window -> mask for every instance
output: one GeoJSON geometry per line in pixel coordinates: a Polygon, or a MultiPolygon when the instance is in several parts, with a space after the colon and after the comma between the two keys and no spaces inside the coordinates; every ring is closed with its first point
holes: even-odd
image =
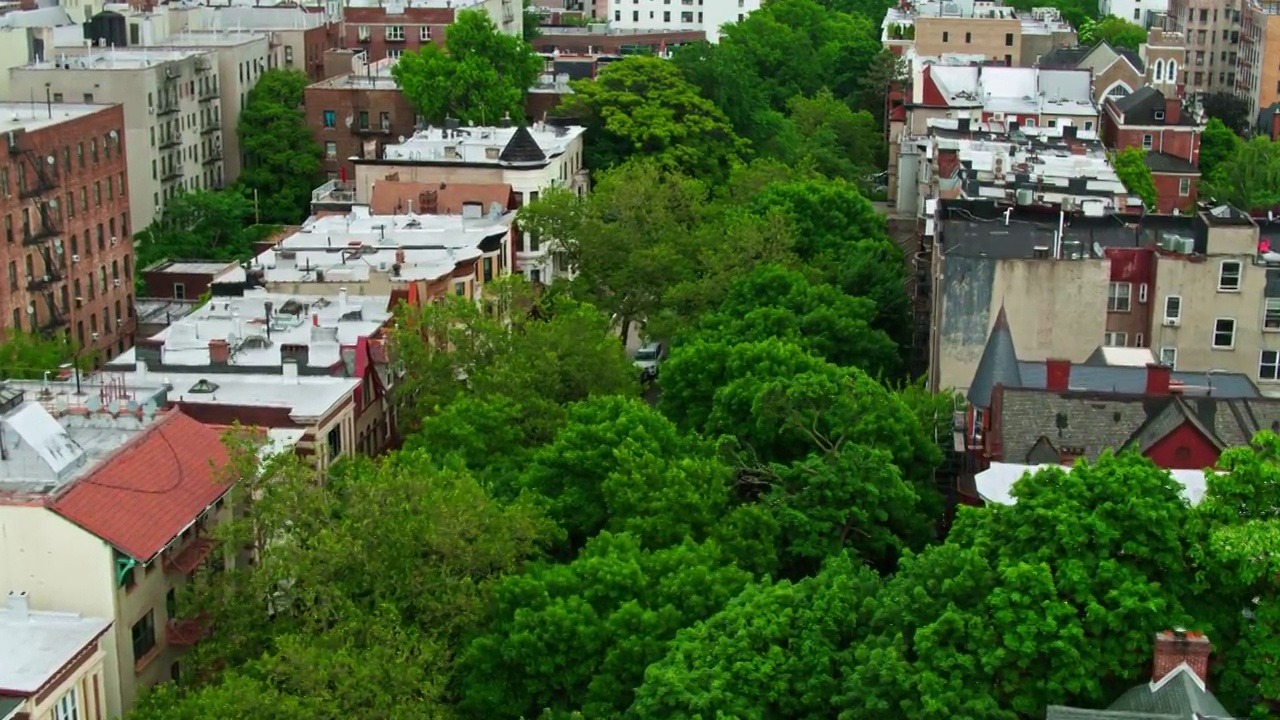
{"type": "Polygon", "coordinates": [[[327,436],[327,443],[329,451],[329,458],[333,459],[338,457],[342,454],[341,437],[341,428],[340,425],[330,430],[327,436]]]}
{"type": "Polygon", "coordinates": [[[971,33],[966,31],[965,36],[965,43],[970,45],[971,41],[971,33]]]}
{"type": "Polygon", "coordinates": [[[369,27],[365,25],[360,25],[357,29],[358,39],[361,41],[368,41],[371,37],[371,35],[369,27]]]}
{"type": "Polygon", "coordinates": [[[1162,121],[1165,119],[1165,115],[1164,111],[1155,111],[1153,114],[1154,120],[1158,121],[1162,121]]]}
{"type": "Polygon", "coordinates": [[[1013,33],[1006,33],[1005,38],[1005,46],[1012,47],[1014,43],[1013,41],[1014,39],[1013,33]]]}
{"type": "Polygon", "coordinates": [[[1181,197],[1185,197],[1189,196],[1191,184],[1190,178],[1184,177],[1179,179],[1179,194],[1181,197]]]}
{"type": "Polygon", "coordinates": [[[1106,96],[1117,98],[1128,96],[1131,92],[1130,88],[1122,83],[1118,82],[1107,90],[1106,96]]]}
{"type": "Polygon", "coordinates": [[[466,285],[465,281],[456,281],[454,284],[455,296],[464,296],[466,293],[466,285]]]}
{"type": "Polygon", "coordinates": [[[1141,9],[1139,8],[1135,8],[1133,14],[1133,20],[1135,20],[1136,21],[1140,19],[1141,9]]]}
{"type": "Polygon", "coordinates": [[[1148,133],[1143,135],[1142,142],[1142,149],[1150,151],[1153,147],[1153,135],[1148,133]]]}
{"type": "Polygon", "coordinates": [[[1142,333],[1135,334],[1134,347],[1139,347],[1137,348],[1145,347],[1145,339],[1142,333]]]}
{"type": "Polygon", "coordinates": [[[1165,325],[1177,325],[1180,323],[1181,311],[1181,297],[1176,295],[1170,295],[1165,297],[1164,322],[1165,325]]]}
{"type": "Polygon", "coordinates": [[[1218,318],[1215,320],[1213,336],[1211,341],[1213,349],[1234,349],[1234,335],[1236,326],[1235,319],[1231,318],[1218,318]]]}
{"type": "Polygon", "coordinates": [[[1261,380],[1273,381],[1280,380],[1280,351],[1270,350],[1263,350],[1260,354],[1258,373],[1258,379],[1261,380]]]}
{"type": "Polygon", "coordinates": [[[1085,121],[1084,126],[1084,130],[1088,131],[1092,131],[1094,128],[1094,121],[1085,121]]]}
{"type": "Polygon", "coordinates": [[[1159,363],[1172,369],[1176,368],[1177,350],[1175,347],[1161,347],[1159,353],[1159,363]]]}
{"type": "Polygon", "coordinates": [[[1162,82],[1164,74],[1164,60],[1157,60],[1154,65],[1153,70],[1153,78],[1155,82],[1162,82]]]}
{"type": "Polygon", "coordinates": [[[419,33],[420,41],[425,42],[432,40],[432,30],[430,26],[424,25],[419,27],[419,33]]]}
{"type": "Polygon", "coordinates": [[[1280,332],[1280,298],[1266,298],[1264,302],[1264,308],[1263,331],[1280,332]]]}
{"type": "Polygon", "coordinates": [[[336,159],[337,155],[337,143],[332,141],[325,142],[325,151],[327,159],[336,159]]]}
{"type": "Polygon", "coordinates": [[[1032,128],[1036,127],[1036,118],[1025,118],[1023,122],[1025,127],[1032,128]]]}
{"type": "Polygon", "coordinates": [[[1126,333],[1118,332],[1106,332],[1104,335],[1104,346],[1113,347],[1126,347],[1127,337],[1126,333]]]}
{"type": "Polygon", "coordinates": [[[1228,261],[1221,262],[1219,271],[1218,292],[1235,292],[1240,290],[1241,284],[1241,280],[1242,264],[1238,261],[1228,261]]]}
{"type": "Polygon", "coordinates": [[[79,714],[78,694],[76,689],[73,688],[60,698],[55,705],[54,710],[54,720],[78,720],[79,714]]]}
{"type": "Polygon", "coordinates": [[[323,126],[326,128],[332,128],[336,127],[336,111],[330,110],[325,110],[323,113],[323,126]]]}
{"type": "Polygon", "coordinates": [[[1131,302],[1132,284],[1125,282],[1111,282],[1109,285],[1108,298],[1108,312],[1129,312],[1131,308],[1131,302]]]}
{"type": "Polygon", "coordinates": [[[949,32],[944,31],[942,35],[942,42],[947,43],[945,42],[949,42],[949,32]]]}
{"type": "Polygon", "coordinates": [[[132,626],[132,639],[133,655],[135,663],[139,661],[156,646],[155,635],[154,611],[150,610],[132,626]]]}
{"type": "Polygon", "coordinates": [[[388,41],[404,41],[404,30],[403,26],[397,25],[386,26],[385,33],[385,39],[388,41]]]}
{"type": "Polygon", "coordinates": [[[179,300],[184,300],[186,299],[184,283],[173,283],[173,298],[179,300]]]}
{"type": "Polygon", "coordinates": [[[671,20],[671,15],[670,11],[664,11],[663,14],[663,22],[670,22],[671,20]]]}
{"type": "Polygon", "coordinates": [[[1148,286],[1145,282],[1139,285],[1138,298],[1138,303],[1145,304],[1148,300],[1148,286]]]}

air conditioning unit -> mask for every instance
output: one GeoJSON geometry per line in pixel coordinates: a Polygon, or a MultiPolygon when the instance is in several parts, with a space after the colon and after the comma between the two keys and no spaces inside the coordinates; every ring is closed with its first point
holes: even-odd
{"type": "Polygon", "coordinates": [[[77,254],[73,254],[71,258],[72,263],[79,263],[80,261],[80,256],[77,254]]]}
{"type": "Polygon", "coordinates": [[[155,107],[153,106],[149,106],[148,109],[148,114],[154,115],[155,113],[155,107]]]}
{"type": "Polygon", "coordinates": [[[1167,318],[1163,321],[1163,325],[1167,327],[1176,327],[1180,325],[1180,320],[1175,318],[1167,318]]]}
{"type": "Polygon", "coordinates": [[[119,278],[115,278],[113,282],[115,287],[120,287],[122,283],[122,282],[119,278]]]}
{"type": "Polygon", "coordinates": [[[116,246],[118,243],[118,237],[114,236],[113,236],[110,241],[112,246],[116,246]]]}

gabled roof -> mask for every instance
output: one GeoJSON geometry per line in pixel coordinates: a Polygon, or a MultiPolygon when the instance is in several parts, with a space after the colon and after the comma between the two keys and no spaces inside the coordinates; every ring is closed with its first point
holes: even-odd
{"type": "Polygon", "coordinates": [[[1122,116],[1124,125],[1150,126],[1155,125],[1184,126],[1196,126],[1198,123],[1191,112],[1184,109],[1176,122],[1171,122],[1167,115],[1163,115],[1166,109],[1166,95],[1148,85],[1122,98],[1108,98],[1108,101],[1113,103],[1122,116]],[[1162,113],[1161,118],[1156,118],[1156,112],[1162,113]]]}
{"type": "Polygon", "coordinates": [[[1021,387],[1021,379],[1018,361],[1005,309],[1003,304],[999,310],[968,392],[967,398],[972,405],[981,408],[989,407],[993,388],[997,385],[1003,385],[1007,387],[1021,387]]]}
{"type": "Polygon", "coordinates": [[[547,161],[547,156],[532,135],[526,126],[520,126],[502,151],[499,158],[501,162],[510,163],[538,163],[547,161]]]}
{"type": "Polygon", "coordinates": [[[1183,663],[1158,682],[1150,682],[1131,688],[1105,710],[1094,710],[1056,706],[1048,706],[1045,720],[1230,720],[1234,718],[1205,686],[1192,669],[1183,663]]]}
{"type": "Polygon", "coordinates": [[[145,431],[134,438],[54,501],[52,510],[138,561],[149,561],[224,494],[230,486],[219,482],[214,467],[225,464],[228,454],[217,429],[203,424],[178,411],[170,411],[145,431]]]}
{"type": "Polygon", "coordinates": [[[1145,165],[1154,173],[1189,175],[1199,175],[1200,171],[1198,167],[1184,159],[1160,152],[1148,152],[1145,156],[1145,165]]]}

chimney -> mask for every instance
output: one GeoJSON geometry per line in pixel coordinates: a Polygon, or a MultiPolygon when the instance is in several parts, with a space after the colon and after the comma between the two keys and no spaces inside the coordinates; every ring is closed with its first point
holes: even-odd
{"type": "Polygon", "coordinates": [[[1175,94],[1165,97],[1165,117],[1164,124],[1169,125],[1175,125],[1179,123],[1181,118],[1182,100],[1175,94]]]}
{"type": "Polygon", "coordinates": [[[146,383],[148,367],[145,361],[138,360],[135,364],[135,381],[141,385],[146,383]]]}
{"type": "Polygon", "coordinates": [[[348,291],[346,287],[339,287],[338,304],[340,312],[345,312],[348,305],[348,291]]]}
{"type": "Polygon", "coordinates": [[[294,363],[294,372],[296,376],[297,367],[304,367],[308,365],[309,361],[309,346],[304,344],[283,344],[281,347],[281,358],[284,363],[294,363]]]}
{"type": "Polygon", "coordinates": [[[1192,670],[1202,683],[1207,682],[1209,657],[1212,651],[1211,641],[1202,633],[1176,628],[1155,634],[1155,641],[1152,682],[1158,683],[1177,668],[1184,663],[1192,670]]]}
{"type": "Polygon", "coordinates": [[[282,364],[282,380],[284,384],[298,384],[298,362],[292,359],[285,359],[282,364]]]}
{"type": "Polygon", "coordinates": [[[8,595],[7,604],[8,610],[12,613],[15,619],[24,621],[29,619],[30,614],[29,599],[27,591],[10,591],[8,595]]]}
{"type": "Polygon", "coordinates": [[[402,246],[396,250],[395,255],[395,263],[399,265],[404,265],[406,261],[406,252],[402,246]]]}
{"type": "Polygon", "coordinates": [[[1155,363],[1151,363],[1146,366],[1147,370],[1145,394],[1149,396],[1165,396],[1170,394],[1171,378],[1171,368],[1167,366],[1155,363]]]}
{"type": "Polygon", "coordinates": [[[230,346],[227,340],[223,339],[213,339],[209,341],[210,363],[214,365],[227,365],[230,358],[230,346]]]}
{"type": "Polygon", "coordinates": [[[320,323],[319,322],[319,313],[312,313],[311,315],[312,325],[318,327],[320,323]]]}
{"type": "Polygon", "coordinates": [[[1066,392],[1069,388],[1069,384],[1071,372],[1071,364],[1070,360],[1054,359],[1049,359],[1045,361],[1046,377],[1046,389],[1053,392],[1066,392]]]}

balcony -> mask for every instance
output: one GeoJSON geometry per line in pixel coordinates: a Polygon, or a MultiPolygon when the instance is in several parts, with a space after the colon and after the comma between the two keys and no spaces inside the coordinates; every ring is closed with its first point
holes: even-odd
{"type": "Polygon", "coordinates": [[[199,101],[204,102],[215,100],[219,98],[219,89],[215,87],[211,87],[200,90],[199,97],[199,101]]]}
{"type": "Polygon", "coordinates": [[[159,116],[173,115],[181,111],[178,103],[170,103],[161,105],[156,108],[156,114],[159,116]]]}
{"type": "Polygon", "coordinates": [[[23,246],[33,246],[42,244],[45,240],[56,237],[61,233],[57,228],[47,224],[41,224],[34,229],[24,229],[23,236],[23,246]]]}
{"type": "Polygon", "coordinates": [[[195,537],[180,552],[166,556],[163,561],[164,569],[169,572],[185,575],[189,575],[209,558],[212,553],[219,545],[218,541],[207,537],[195,537]]]}
{"type": "Polygon", "coordinates": [[[213,148],[203,160],[203,165],[209,165],[221,161],[223,158],[223,154],[221,148],[213,148]]]}
{"type": "Polygon", "coordinates": [[[330,180],[313,191],[312,196],[312,210],[349,211],[355,202],[355,188],[353,183],[336,180],[330,180]]]}
{"type": "Polygon", "coordinates": [[[37,276],[28,279],[27,286],[27,290],[33,292],[41,292],[47,289],[56,283],[62,281],[62,276],[56,271],[52,274],[37,276]]]}
{"type": "Polygon", "coordinates": [[[164,150],[179,147],[182,143],[182,135],[181,131],[174,131],[162,138],[159,144],[159,149],[164,150]]]}
{"type": "Polygon", "coordinates": [[[164,173],[162,176],[162,181],[167,182],[175,181],[182,178],[184,175],[184,170],[181,165],[177,165],[164,173]]]}
{"type": "Polygon", "coordinates": [[[170,646],[189,647],[195,644],[207,636],[211,627],[211,622],[207,616],[201,615],[190,619],[170,619],[165,626],[167,642],[170,646]]]}
{"type": "Polygon", "coordinates": [[[201,135],[205,136],[221,130],[221,126],[220,121],[214,120],[204,125],[201,129],[201,135]]]}

